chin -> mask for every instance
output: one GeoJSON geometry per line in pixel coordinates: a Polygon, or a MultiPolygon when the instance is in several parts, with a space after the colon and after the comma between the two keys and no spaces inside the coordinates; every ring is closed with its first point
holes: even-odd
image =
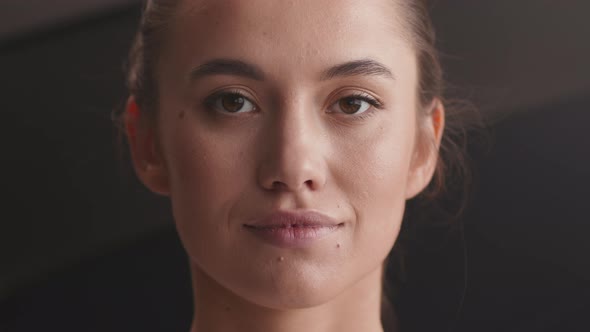
{"type": "Polygon", "coordinates": [[[259,289],[255,292],[250,291],[245,294],[247,300],[262,307],[277,310],[282,310],[305,309],[320,306],[332,300],[340,294],[345,287],[340,288],[333,284],[329,285],[311,285],[307,282],[303,281],[292,281],[287,288],[279,288],[275,287],[264,289],[259,289]]]}
{"type": "Polygon", "coordinates": [[[334,272],[342,276],[347,274],[343,271],[337,272],[334,266],[311,266],[304,264],[297,265],[294,261],[293,265],[269,271],[251,270],[247,278],[234,279],[233,285],[229,284],[227,288],[233,288],[233,292],[248,301],[262,307],[278,310],[297,309],[316,307],[328,302],[338,296],[347,286],[346,281],[334,277],[334,272]],[[251,273],[253,272],[264,272],[262,273],[251,273]]]}

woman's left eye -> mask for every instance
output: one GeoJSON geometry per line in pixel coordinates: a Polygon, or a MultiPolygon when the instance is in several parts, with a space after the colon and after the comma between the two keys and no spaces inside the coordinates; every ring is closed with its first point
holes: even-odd
{"type": "Polygon", "coordinates": [[[341,98],[335,103],[331,107],[331,111],[338,112],[350,115],[358,115],[365,112],[371,108],[371,106],[379,107],[381,105],[378,101],[366,96],[360,96],[354,95],[341,98]]]}

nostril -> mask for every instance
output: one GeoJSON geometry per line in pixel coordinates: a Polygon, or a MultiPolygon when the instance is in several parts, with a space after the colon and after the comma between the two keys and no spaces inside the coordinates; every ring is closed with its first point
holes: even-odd
{"type": "Polygon", "coordinates": [[[302,187],[306,187],[312,189],[314,185],[314,181],[312,180],[307,180],[301,185],[295,186],[291,186],[284,182],[280,181],[274,181],[271,186],[271,189],[279,191],[292,190],[296,191],[301,189],[302,187]]]}
{"type": "Polygon", "coordinates": [[[272,184],[272,189],[275,190],[283,190],[287,189],[287,185],[285,183],[278,181],[274,181],[272,184]]]}

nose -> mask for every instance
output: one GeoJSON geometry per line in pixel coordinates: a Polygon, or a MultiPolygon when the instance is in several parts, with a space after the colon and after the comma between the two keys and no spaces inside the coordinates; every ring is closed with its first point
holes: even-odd
{"type": "Polygon", "coordinates": [[[314,191],[320,190],[326,183],[326,170],[325,155],[322,130],[318,122],[318,114],[296,107],[291,107],[273,114],[272,121],[267,122],[267,127],[262,138],[264,148],[264,152],[260,161],[258,171],[258,179],[260,186],[267,190],[278,191],[300,192],[305,190],[314,191]]]}

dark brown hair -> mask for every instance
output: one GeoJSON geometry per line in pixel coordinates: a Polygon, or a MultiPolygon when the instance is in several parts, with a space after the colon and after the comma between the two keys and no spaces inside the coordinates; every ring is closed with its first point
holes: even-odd
{"type": "MultiPolygon", "coordinates": [[[[394,284],[386,285],[385,293],[391,293],[384,299],[384,307],[390,305],[387,299],[404,281],[404,253],[416,238],[416,233],[436,220],[443,220],[448,224],[459,215],[464,208],[469,176],[465,153],[467,120],[471,110],[465,107],[455,107],[443,98],[445,88],[442,70],[436,46],[435,32],[429,13],[428,0],[392,0],[401,10],[404,30],[416,53],[418,66],[418,102],[421,113],[428,112],[433,101],[437,99],[445,104],[445,127],[439,152],[437,165],[433,179],[425,190],[407,204],[401,231],[388,260],[393,267],[388,270],[396,271],[386,279],[394,280],[394,284]]],[[[156,120],[158,105],[158,92],[156,68],[168,25],[172,20],[180,0],[151,0],[146,3],[138,30],[130,52],[127,67],[127,86],[142,112],[141,124],[151,126],[156,120]]],[[[119,128],[123,128],[122,123],[124,112],[120,112],[113,117],[119,128]]]]}

